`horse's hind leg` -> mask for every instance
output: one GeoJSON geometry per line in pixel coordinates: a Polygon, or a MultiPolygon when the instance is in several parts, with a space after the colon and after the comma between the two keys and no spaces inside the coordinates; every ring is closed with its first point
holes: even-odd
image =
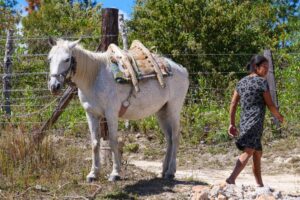
{"type": "Polygon", "coordinates": [[[88,113],[86,113],[88,123],[91,135],[92,154],[92,165],[90,173],[87,176],[87,182],[91,182],[96,180],[97,179],[99,175],[100,165],[99,155],[100,141],[99,122],[98,118],[97,118],[92,115],[88,113]]]}
{"type": "Polygon", "coordinates": [[[179,140],[180,134],[179,130],[180,124],[180,111],[178,111],[178,108],[172,109],[172,104],[171,106],[168,102],[157,114],[158,120],[161,128],[165,135],[167,142],[167,150],[164,162],[163,163],[163,169],[162,174],[163,178],[169,179],[173,179],[176,171],[176,159],[177,151],[179,144],[179,140]]]}
{"type": "Polygon", "coordinates": [[[172,148],[172,129],[166,112],[167,108],[166,110],[167,105],[166,105],[155,115],[157,115],[158,121],[161,129],[165,136],[167,144],[166,154],[165,157],[163,164],[162,175],[162,177],[164,177],[166,172],[168,169],[168,167],[170,160],[172,148]]]}

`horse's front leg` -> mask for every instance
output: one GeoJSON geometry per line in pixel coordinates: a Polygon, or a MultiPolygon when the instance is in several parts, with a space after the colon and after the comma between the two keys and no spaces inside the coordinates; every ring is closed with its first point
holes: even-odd
{"type": "Polygon", "coordinates": [[[99,155],[100,143],[100,136],[99,123],[99,119],[91,114],[91,113],[86,112],[87,119],[91,135],[92,154],[92,165],[90,173],[87,176],[87,182],[91,182],[94,181],[98,178],[100,170],[100,159],[99,155]]]}
{"type": "Polygon", "coordinates": [[[109,134],[109,142],[112,153],[113,168],[108,180],[111,181],[121,180],[120,179],[120,175],[121,161],[120,154],[118,146],[118,123],[118,118],[117,116],[112,114],[107,114],[106,117],[108,126],[109,134]]]}

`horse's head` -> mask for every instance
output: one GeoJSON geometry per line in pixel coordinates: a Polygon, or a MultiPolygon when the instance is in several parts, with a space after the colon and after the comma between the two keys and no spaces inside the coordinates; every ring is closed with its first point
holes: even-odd
{"type": "Polygon", "coordinates": [[[49,39],[49,43],[52,47],[49,53],[48,58],[50,65],[50,79],[48,83],[49,90],[50,90],[52,94],[57,94],[60,92],[63,85],[67,77],[72,72],[72,68],[74,64],[74,59],[72,56],[72,51],[75,46],[80,42],[80,39],[76,41],[67,41],[59,39],[60,40],[55,41],[54,39],[50,38],[49,39]]]}

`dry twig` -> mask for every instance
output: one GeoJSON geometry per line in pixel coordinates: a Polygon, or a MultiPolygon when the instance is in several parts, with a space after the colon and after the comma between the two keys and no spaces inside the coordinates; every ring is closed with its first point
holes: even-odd
{"type": "Polygon", "coordinates": [[[1,189],[0,191],[0,196],[4,198],[4,199],[8,199],[4,194],[3,195],[1,189]]]}
{"type": "Polygon", "coordinates": [[[25,191],[20,194],[15,196],[14,199],[18,199],[18,197],[20,197],[24,195],[30,190],[36,187],[34,186],[30,186],[32,187],[27,188],[25,191]]]}
{"type": "MultiPolygon", "coordinates": [[[[99,192],[101,191],[102,187],[99,185],[97,185],[98,187],[90,197],[89,195],[89,199],[91,200],[94,200],[99,192]]],[[[94,185],[96,185],[95,183],[94,185]]]]}
{"type": "Polygon", "coordinates": [[[80,199],[89,200],[89,199],[83,196],[64,196],[63,199],[80,199]]]}

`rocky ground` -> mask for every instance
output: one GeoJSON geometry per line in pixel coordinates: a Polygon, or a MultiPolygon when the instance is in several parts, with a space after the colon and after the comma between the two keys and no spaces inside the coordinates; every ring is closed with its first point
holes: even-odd
{"type": "Polygon", "coordinates": [[[224,184],[218,184],[210,186],[194,186],[192,189],[192,194],[191,199],[194,200],[206,200],[210,199],[223,200],[236,200],[243,199],[270,200],[281,199],[288,200],[293,200],[300,199],[300,197],[296,195],[284,194],[280,191],[279,190],[275,190],[269,187],[260,187],[246,186],[244,185],[240,186],[223,183],[224,184]]]}

